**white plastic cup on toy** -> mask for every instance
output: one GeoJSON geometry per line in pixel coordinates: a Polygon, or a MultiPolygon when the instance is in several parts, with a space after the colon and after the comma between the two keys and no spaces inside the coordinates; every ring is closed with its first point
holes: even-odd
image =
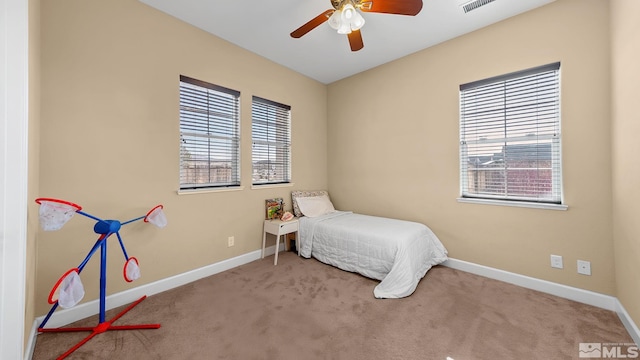
{"type": "Polygon", "coordinates": [[[125,263],[123,271],[124,277],[127,282],[131,282],[138,279],[141,275],[138,260],[134,257],[130,257],[125,263]]]}
{"type": "Polygon", "coordinates": [[[56,301],[62,308],[67,309],[72,307],[81,301],[85,294],[84,288],[81,280],[79,276],[79,271],[76,267],[63,274],[53,288],[49,296],[49,303],[54,304],[56,301]]]}
{"type": "Polygon", "coordinates": [[[167,220],[163,210],[163,205],[159,205],[150,210],[147,214],[144,219],[145,222],[148,222],[160,228],[164,228],[167,224],[167,220]]]}
{"type": "Polygon", "coordinates": [[[60,230],[73,216],[81,207],[75,204],[61,200],[44,198],[40,198],[35,201],[40,204],[39,213],[39,221],[41,226],[44,231],[53,231],[60,230]]]}

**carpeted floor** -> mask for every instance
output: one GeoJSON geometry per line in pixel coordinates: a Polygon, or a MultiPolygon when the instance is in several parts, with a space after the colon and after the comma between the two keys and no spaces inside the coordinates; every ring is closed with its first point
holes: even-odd
{"type": "MultiPolygon", "coordinates": [[[[374,299],[373,289],[377,282],[321,263],[313,259],[303,259],[290,252],[280,254],[277,267],[269,257],[148,298],[114,324],[162,323],[160,329],[106,332],[98,335],[66,359],[280,359],[379,359],[426,360],[451,358],[457,360],[488,359],[579,359],[579,343],[633,343],[615,313],[579,303],[441,266],[431,268],[412,296],[402,299],[374,299]]],[[[87,335],[83,333],[45,333],[37,336],[33,360],[54,359],[87,335]]],[[[95,326],[98,320],[96,316],[76,323],[71,326],[95,326]]],[[[120,309],[107,312],[108,320],[120,309]]]]}

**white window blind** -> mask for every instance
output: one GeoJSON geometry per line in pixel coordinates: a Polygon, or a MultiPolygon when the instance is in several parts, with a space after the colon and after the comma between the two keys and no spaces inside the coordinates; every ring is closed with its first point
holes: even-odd
{"type": "Polygon", "coordinates": [[[194,79],[184,76],[180,76],[180,189],[192,189],[218,187],[240,186],[240,131],[239,100],[240,92],[194,79]]]}
{"type": "Polygon", "coordinates": [[[252,177],[253,185],[286,183],[290,183],[290,136],[290,106],[253,96],[252,101],[252,177]]]}
{"type": "Polygon", "coordinates": [[[560,87],[560,62],[467,84],[460,85],[460,169],[461,197],[466,198],[475,198],[560,204],[562,199],[561,184],[560,87]]]}

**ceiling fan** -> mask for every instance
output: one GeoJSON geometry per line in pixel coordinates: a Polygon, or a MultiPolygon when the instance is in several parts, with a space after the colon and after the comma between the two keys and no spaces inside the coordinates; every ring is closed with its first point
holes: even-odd
{"type": "Polygon", "coordinates": [[[364,19],[357,10],[358,9],[363,12],[369,12],[393,14],[415,16],[421,11],[423,4],[421,0],[330,0],[334,9],[330,9],[322,13],[295,30],[290,35],[294,38],[299,38],[306,34],[318,26],[327,21],[332,28],[336,30],[340,34],[346,34],[352,51],[357,51],[363,48],[364,44],[361,36],[360,29],[365,23],[364,19]]]}

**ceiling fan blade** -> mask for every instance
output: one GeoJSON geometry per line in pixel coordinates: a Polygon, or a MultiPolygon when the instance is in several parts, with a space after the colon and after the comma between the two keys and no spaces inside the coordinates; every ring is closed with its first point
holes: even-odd
{"type": "Polygon", "coordinates": [[[360,9],[364,12],[370,12],[394,14],[415,16],[420,12],[423,6],[422,0],[361,0],[358,4],[360,9]]]}
{"type": "Polygon", "coordinates": [[[363,46],[363,42],[360,30],[355,30],[348,34],[348,38],[350,45],[352,51],[357,51],[362,49],[364,45],[363,46]]]}
{"type": "Polygon", "coordinates": [[[328,19],[333,13],[336,9],[330,9],[317,16],[300,27],[292,32],[290,35],[294,38],[299,38],[301,37],[315,28],[328,20],[328,19]]]}

